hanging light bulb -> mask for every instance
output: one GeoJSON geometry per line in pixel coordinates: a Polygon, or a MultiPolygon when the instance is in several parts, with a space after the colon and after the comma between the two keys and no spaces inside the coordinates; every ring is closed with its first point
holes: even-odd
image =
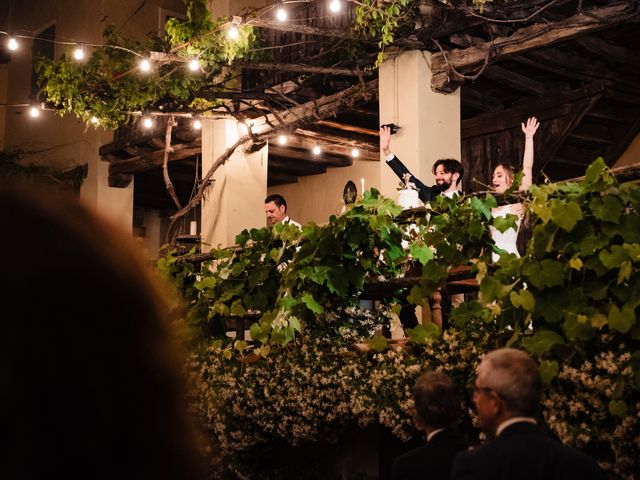
{"type": "Polygon", "coordinates": [[[358,157],[360,153],[358,149],[356,148],[355,148],[351,150],[351,156],[355,158],[357,158],[358,157]]]}
{"type": "Polygon", "coordinates": [[[200,70],[200,63],[198,59],[192,59],[189,63],[189,69],[194,72],[200,70]]]}
{"type": "Polygon", "coordinates": [[[227,37],[231,40],[237,40],[239,37],[239,30],[237,26],[233,25],[228,29],[227,33],[227,37]]]}
{"type": "Polygon", "coordinates": [[[143,118],[142,124],[145,129],[150,129],[153,125],[153,121],[151,117],[148,116],[143,118]]]}
{"type": "Polygon", "coordinates": [[[84,59],[85,55],[84,49],[80,46],[77,46],[74,51],[73,55],[76,60],[80,61],[84,59]]]}
{"type": "Polygon", "coordinates": [[[278,138],[278,143],[281,145],[285,145],[287,142],[287,137],[284,135],[280,135],[278,138]]]}
{"type": "Polygon", "coordinates": [[[99,124],[99,120],[96,116],[92,116],[90,120],[91,123],[95,126],[97,126],[99,124]]]}
{"type": "Polygon", "coordinates": [[[336,13],[340,11],[342,6],[340,0],[332,0],[330,3],[329,8],[331,12],[336,13]]]}
{"type": "Polygon", "coordinates": [[[201,121],[196,119],[196,120],[193,121],[192,125],[195,130],[199,130],[202,128],[202,124],[201,121]]]}
{"type": "Polygon", "coordinates": [[[149,60],[150,59],[144,58],[139,62],[139,67],[141,71],[146,73],[150,71],[151,69],[151,64],[149,60]]]}
{"type": "Polygon", "coordinates": [[[29,111],[29,115],[33,118],[35,118],[39,117],[41,111],[40,108],[36,107],[37,106],[32,106],[29,111]]]}
{"type": "Polygon", "coordinates": [[[312,151],[314,155],[319,155],[321,153],[321,149],[319,145],[317,145],[313,147],[312,151]]]}
{"type": "Polygon", "coordinates": [[[15,37],[11,36],[8,41],[7,45],[10,51],[15,51],[18,49],[19,45],[15,37]]]}
{"type": "Polygon", "coordinates": [[[279,8],[276,13],[276,17],[278,21],[283,22],[287,20],[288,16],[286,10],[282,8],[279,8]]]}

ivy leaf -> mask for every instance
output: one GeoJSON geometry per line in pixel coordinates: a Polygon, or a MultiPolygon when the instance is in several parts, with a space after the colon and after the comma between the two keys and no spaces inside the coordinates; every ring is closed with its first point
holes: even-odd
{"type": "Polygon", "coordinates": [[[289,324],[292,328],[294,331],[301,332],[302,328],[301,324],[299,320],[296,316],[290,316],[288,319],[289,324]]]}
{"type": "Polygon", "coordinates": [[[582,261],[578,256],[575,256],[570,259],[568,263],[570,267],[578,271],[580,271],[584,265],[582,261]]]}
{"type": "Polygon", "coordinates": [[[545,259],[540,264],[541,269],[540,272],[540,280],[542,284],[548,287],[559,286],[564,283],[564,266],[560,262],[549,259],[545,259]]]}
{"type": "Polygon", "coordinates": [[[635,323],[635,316],[634,309],[626,306],[620,310],[614,303],[609,310],[608,319],[608,323],[611,328],[622,333],[627,333],[635,323]]]}
{"type": "Polygon", "coordinates": [[[433,260],[434,256],[432,251],[429,246],[425,245],[419,245],[415,243],[410,246],[410,252],[413,258],[419,261],[423,265],[427,263],[428,261],[433,260]]]}
{"type": "Polygon", "coordinates": [[[621,400],[610,400],[608,407],[610,414],[617,417],[622,418],[626,417],[628,412],[628,407],[625,401],[621,400]]]}
{"type": "Polygon", "coordinates": [[[558,375],[559,371],[559,366],[557,361],[551,361],[545,360],[540,363],[539,371],[543,381],[547,385],[549,385],[553,379],[558,375]]]}
{"type": "Polygon", "coordinates": [[[535,299],[531,292],[523,289],[518,292],[512,291],[509,295],[510,300],[513,306],[520,308],[522,308],[527,311],[533,312],[535,308],[535,299]]]}
{"type": "Polygon", "coordinates": [[[585,182],[592,183],[596,182],[601,174],[606,171],[607,167],[602,157],[597,158],[587,169],[585,176],[585,182]]]}
{"type": "MultiPolygon", "coordinates": [[[[478,197],[473,197],[471,200],[471,205],[474,211],[476,211],[483,215],[488,221],[492,216],[491,212],[491,208],[478,197]]],[[[494,198],[491,196],[492,200],[494,198]]],[[[495,198],[494,201],[495,203],[495,198]]]]}
{"type": "Polygon", "coordinates": [[[621,214],[623,210],[622,202],[616,196],[607,196],[603,198],[594,197],[589,204],[589,208],[597,219],[602,221],[611,222],[617,224],[619,223],[621,214]]]}
{"type": "Polygon", "coordinates": [[[423,345],[427,343],[427,339],[438,336],[440,334],[440,330],[438,326],[433,322],[429,322],[426,326],[419,324],[413,329],[409,328],[405,330],[409,335],[410,340],[414,343],[423,345]]]}
{"type": "Polygon", "coordinates": [[[323,313],[324,309],[321,305],[317,303],[311,293],[305,292],[300,298],[302,302],[306,305],[308,309],[317,314],[323,313]]]}
{"type": "Polygon", "coordinates": [[[620,266],[617,281],[618,285],[630,279],[633,272],[633,268],[631,262],[625,260],[620,266]]]}
{"type": "Polygon", "coordinates": [[[558,333],[548,330],[540,330],[533,335],[522,340],[523,347],[532,354],[539,356],[547,352],[555,345],[565,344],[564,339],[558,333]]]}
{"type": "Polygon", "coordinates": [[[377,352],[381,352],[388,348],[388,342],[386,338],[380,334],[378,333],[368,342],[372,350],[376,351],[377,352]]]}
{"type": "Polygon", "coordinates": [[[572,201],[565,202],[554,198],[551,203],[551,217],[554,222],[567,232],[569,232],[573,229],[577,222],[583,218],[582,212],[579,205],[576,202],[572,201]]]}

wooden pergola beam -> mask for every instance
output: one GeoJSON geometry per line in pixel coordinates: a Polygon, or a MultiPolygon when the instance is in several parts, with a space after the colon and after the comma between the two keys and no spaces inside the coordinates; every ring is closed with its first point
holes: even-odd
{"type": "Polygon", "coordinates": [[[338,29],[320,28],[302,24],[296,24],[292,21],[286,22],[281,22],[264,18],[254,18],[247,20],[246,24],[256,27],[279,31],[321,36],[345,39],[353,39],[354,37],[347,31],[338,29]]]}
{"type": "Polygon", "coordinates": [[[555,23],[542,23],[520,28],[508,37],[501,37],[477,46],[461,49],[456,49],[436,53],[431,57],[432,81],[432,89],[445,92],[455,90],[457,84],[463,80],[456,72],[465,72],[486,62],[490,63],[529,51],[543,46],[547,46],[579,36],[604,29],[630,20],[637,21],[640,16],[640,12],[632,2],[625,1],[602,7],[597,7],[555,23]]]}
{"type": "Polygon", "coordinates": [[[319,67],[310,65],[293,63],[290,64],[286,63],[249,62],[248,62],[239,62],[236,65],[245,69],[252,70],[272,71],[283,72],[307,73],[312,74],[321,74],[362,77],[371,76],[376,76],[378,72],[370,71],[366,71],[356,68],[323,67],[319,67]]]}
{"type": "MultiPolygon", "coordinates": [[[[164,149],[160,149],[146,154],[134,157],[130,159],[111,162],[109,166],[109,175],[133,174],[138,172],[162,165],[164,154],[164,149]]],[[[172,162],[187,158],[191,156],[200,154],[202,149],[200,142],[194,142],[192,143],[172,145],[173,152],[170,154],[169,161],[172,162]]]]}

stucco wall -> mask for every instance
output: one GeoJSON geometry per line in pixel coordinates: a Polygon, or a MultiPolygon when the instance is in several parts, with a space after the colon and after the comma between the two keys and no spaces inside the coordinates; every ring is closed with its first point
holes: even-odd
{"type": "Polygon", "coordinates": [[[319,224],[327,223],[330,215],[339,213],[342,204],[342,196],[344,187],[347,181],[351,180],[355,182],[358,190],[358,194],[361,195],[361,179],[365,179],[365,189],[379,188],[380,170],[380,163],[369,161],[355,161],[351,167],[334,168],[328,169],[325,174],[300,177],[298,183],[274,186],[267,189],[269,194],[278,193],[284,196],[287,201],[289,214],[291,218],[303,224],[312,221],[319,224]]]}

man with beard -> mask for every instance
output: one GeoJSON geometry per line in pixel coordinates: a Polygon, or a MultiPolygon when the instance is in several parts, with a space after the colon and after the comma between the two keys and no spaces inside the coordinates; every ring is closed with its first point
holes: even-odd
{"type": "Polygon", "coordinates": [[[437,194],[442,194],[448,197],[452,197],[455,193],[461,194],[459,186],[461,182],[464,171],[463,165],[458,161],[454,159],[440,159],[435,162],[432,168],[432,172],[435,176],[436,185],[428,186],[412,175],[403,163],[390,151],[390,142],[391,130],[389,126],[383,125],[380,129],[380,148],[385,157],[387,163],[400,179],[403,180],[405,175],[409,174],[409,182],[414,184],[419,193],[420,200],[426,203],[436,198],[437,194]]]}

